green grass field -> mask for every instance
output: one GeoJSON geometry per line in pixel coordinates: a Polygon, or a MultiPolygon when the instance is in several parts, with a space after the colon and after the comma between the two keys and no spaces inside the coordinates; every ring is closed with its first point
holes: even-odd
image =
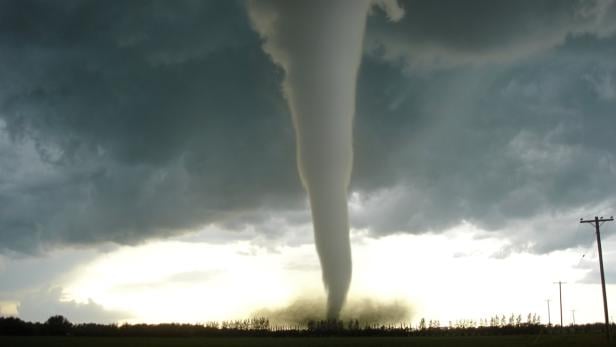
{"type": "Polygon", "coordinates": [[[143,346],[166,347],[191,347],[204,346],[213,347],[290,346],[294,347],[323,346],[356,346],[360,347],[393,346],[411,346],[415,347],[430,346],[438,347],[443,346],[550,346],[608,346],[603,335],[537,335],[533,336],[483,336],[443,337],[320,337],[298,338],[168,338],[123,338],[119,337],[103,338],[81,337],[0,337],[0,346],[12,347],[48,346],[55,347],[88,346],[139,347],[143,346]]]}

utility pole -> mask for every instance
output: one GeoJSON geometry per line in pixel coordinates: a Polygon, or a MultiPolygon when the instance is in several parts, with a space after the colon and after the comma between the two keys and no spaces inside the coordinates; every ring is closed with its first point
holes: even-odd
{"type": "Polygon", "coordinates": [[[571,309],[572,314],[573,324],[574,327],[576,323],[575,322],[575,311],[577,311],[573,309],[572,311],[571,309]]]}
{"type": "Polygon", "coordinates": [[[552,325],[551,324],[550,306],[550,301],[552,300],[548,299],[545,301],[547,302],[548,314],[548,326],[552,325]]]}
{"type": "Polygon", "coordinates": [[[607,218],[600,217],[595,216],[594,219],[586,220],[580,218],[580,223],[589,223],[595,226],[598,249],[600,272],[602,289],[605,319],[606,333],[608,341],[610,340],[609,323],[609,318],[608,311],[606,290],[605,283],[604,270],[602,254],[602,250],[600,234],[600,223],[602,223],[614,220],[613,217],[607,218]]]}
{"type": "Polygon", "coordinates": [[[562,284],[566,284],[566,282],[558,281],[559,282],[554,282],[554,284],[558,284],[559,286],[559,290],[560,308],[560,324],[561,328],[563,327],[563,323],[562,304],[562,284]]]}

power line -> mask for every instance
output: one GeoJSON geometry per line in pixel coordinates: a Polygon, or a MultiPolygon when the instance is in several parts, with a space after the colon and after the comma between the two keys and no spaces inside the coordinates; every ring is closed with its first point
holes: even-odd
{"type": "Polygon", "coordinates": [[[604,223],[604,222],[613,221],[613,217],[607,218],[600,217],[595,216],[594,219],[586,220],[580,218],[580,223],[589,223],[595,226],[598,251],[600,268],[600,272],[602,289],[604,309],[605,321],[605,326],[608,342],[610,339],[609,324],[609,320],[606,291],[603,261],[602,254],[602,250],[600,234],[600,225],[604,223]]]}

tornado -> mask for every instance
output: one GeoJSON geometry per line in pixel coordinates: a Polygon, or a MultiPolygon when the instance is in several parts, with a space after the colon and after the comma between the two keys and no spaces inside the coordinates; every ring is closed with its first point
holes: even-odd
{"type": "Polygon", "coordinates": [[[248,12],[254,27],[263,39],[263,47],[274,62],[284,70],[283,92],[290,109],[296,134],[297,164],[302,183],[309,197],[314,230],[314,238],[322,270],[322,277],[327,296],[327,319],[336,320],[346,299],[352,276],[352,266],[347,199],[347,193],[353,165],[353,124],[357,75],[362,53],[362,46],[367,16],[370,6],[370,0],[312,0],[308,1],[274,0],[270,1],[252,1],[248,3],[248,12]]]}

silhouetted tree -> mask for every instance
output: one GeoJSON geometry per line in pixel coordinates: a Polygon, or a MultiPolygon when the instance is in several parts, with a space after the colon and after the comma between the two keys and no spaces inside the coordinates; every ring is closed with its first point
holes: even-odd
{"type": "Polygon", "coordinates": [[[56,315],[49,318],[44,324],[44,332],[49,335],[68,335],[72,326],[72,324],[68,319],[61,315],[56,315]]]}
{"type": "Polygon", "coordinates": [[[15,335],[13,336],[19,335],[24,336],[33,334],[32,324],[25,322],[18,318],[14,317],[0,317],[0,335],[15,335]]]}
{"type": "Polygon", "coordinates": [[[419,326],[419,330],[426,330],[426,323],[425,318],[422,318],[420,321],[419,326]]]}

